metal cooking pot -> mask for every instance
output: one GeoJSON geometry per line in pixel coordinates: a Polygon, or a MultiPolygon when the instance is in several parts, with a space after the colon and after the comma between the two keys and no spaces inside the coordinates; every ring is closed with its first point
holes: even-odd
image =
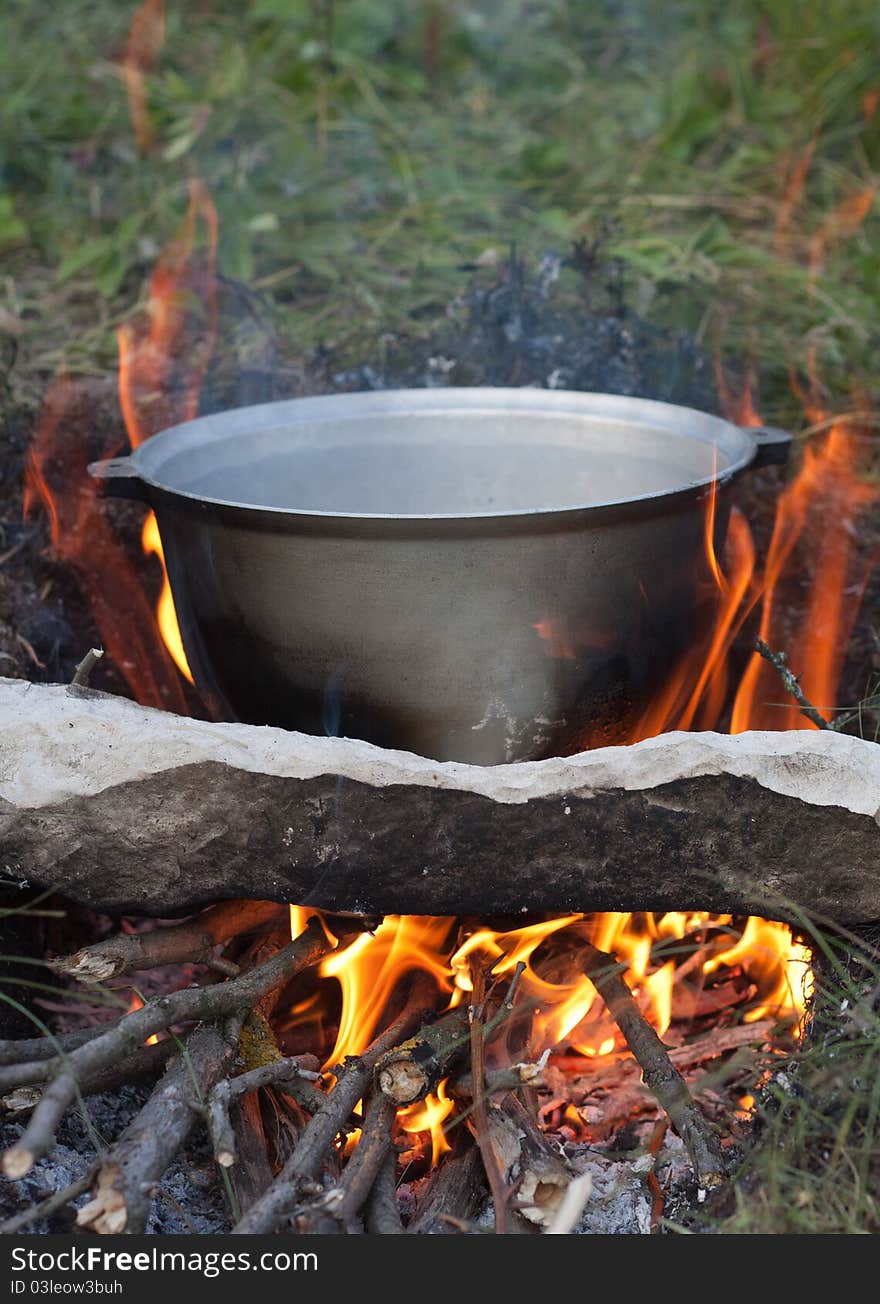
{"type": "Polygon", "coordinates": [[[90,467],[111,494],[146,501],[156,513],[185,650],[197,683],[227,718],[361,738],[435,757],[490,765],[576,750],[587,739],[620,742],[682,653],[707,634],[717,598],[705,551],[707,496],[716,485],[715,547],[724,545],[732,480],[752,464],[785,460],[789,438],[781,431],[744,429],[695,410],[628,397],[530,389],[469,388],[357,393],[279,402],[204,417],[161,432],[134,452],[90,467]]]}

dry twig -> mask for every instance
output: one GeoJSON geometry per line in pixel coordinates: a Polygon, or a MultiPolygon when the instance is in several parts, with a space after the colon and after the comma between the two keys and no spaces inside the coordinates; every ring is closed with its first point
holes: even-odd
{"type": "Polygon", "coordinates": [[[404,1229],[399,1208],[396,1189],[397,1153],[391,1148],[381,1164],[367,1198],[365,1206],[365,1228],[368,1234],[404,1234],[404,1229]]]}
{"type": "Polygon", "coordinates": [[[317,1082],[320,1078],[320,1074],[302,1067],[301,1057],[289,1057],[267,1063],[232,1078],[224,1077],[212,1088],[206,1102],[206,1116],[217,1162],[224,1167],[231,1167],[235,1162],[236,1153],[235,1136],[230,1113],[232,1105],[247,1093],[270,1085],[287,1084],[298,1077],[310,1082],[317,1082]]]}
{"type": "Polygon", "coordinates": [[[43,1094],[22,1137],[2,1154],[2,1168],[8,1178],[19,1178],[29,1172],[35,1160],[51,1149],[59,1122],[77,1096],[80,1086],[116,1060],[141,1046],[150,1036],[176,1025],[201,1021],[219,1021],[250,1008],[269,992],[326,953],[330,947],[319,921],[313,917],[302,934],[261,966],[235,979],[201,988],[192,988],[153,998],[140,1009],[124,1016],[108,1030],[67,1054],[60,1069],[43,1094]]]}
{"type": "Polygon", "coordinates": [[[233,1228],[233,1234],[259,1234],[271,1232],[294,1210],[305,1188],[316,1180],[338,1133],[345,1128],[356,1103],[364,1096],[377,1063],[384,1053],[404,1039],[423,1013],[425,990],[420,984],[416,984],[404,1009],[392,1025],[372,1043],[362,1055],[349,1057],[341,1068],[335,1085],[304,1129],[291,1155],[270,1187],[233,1228]]]}
{"type": "Polygon", "coordinates": [[[88,686],[91,673],[94,668],[105,655],[104,648],[91,648],[77,665],[71,682],[72,686],[83,687],[88,686]]]}
{"type": "Polygon", "coordinates": [[[149,1214],[153,1189],[201,1117],[205,1096],[233,1064],[243,1017],[240,1012],[229,1019],[223,1028],[213,1025],[198,1027],[190,1036],[180,1054],[173,1059],[140,1112],[102,1158],[94,1183],[94,1197],[78,1212],[77,1225],[102,1234],[143,1233],[149,1214]]]}
{"type": "Polygon", "coordinates": [[[132,935],[118,934],[101,942],[82,948],[74,954],[54,961],[51,966],[58,972],[86,984],[99,984],[122,973],[184,962],[203,963],[228,977],[238,973],[237,967],[218,958],[213,949],[233,937],[251,932],[278,917],[284,908],[274,902],[233,900],[214,906],[184,923],[132,935]]]}
{"type": "Polygon", "coordinates": [[[699,1186],[709,1189],[722,1183],[725,1169],[718,1137],[691,1097],[684,1079],[675,1067],[663,1042],[641,1013],[623,977],[615,957],[599,950],[588,942],[583,944],[579,959],[584,972],[593,983],[624,1037],[631,1052],[641,1067],[645,1084],[658,1100],[687,1149],[699,1186]]]}

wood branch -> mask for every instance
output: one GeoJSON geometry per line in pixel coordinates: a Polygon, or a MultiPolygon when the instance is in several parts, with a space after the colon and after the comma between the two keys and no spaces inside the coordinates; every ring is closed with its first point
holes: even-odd
{"type": "Polygon", "coordinates": [[[339,1071],[336,1084],[306,1126],[293,1152],[272,1185],[232,1229],[234,1234],[264,1234],[273,1231],[296,1206],[304,1185],[317,1178],[338,1133],[344,1129],[357,1102],[364,1096],[377,1063],[384,1053],[405,1038],[423,1014],[427,988],[416,982],[404,1009],[392,1025],[381,1034],[361,1056],[349,1057],[339,1071]]]}
{"type": "Polygon", "coordinates": [[[318,738],[249,726],[205,724],[92,693],[0,680],[0,846],[9,872],[49,888],[63,882],[65,894],[96,909],[161,915],[232,897],[302,901],[330,910],[446,914],[497,912],[703,909],[719,913],[758,914],[802,923],[793,902],[847,926],[880,919],[880,749],[871,742],[830,731],[670,734],[637,744],[528,764],[488,767],[441,764],[343,739],[318,738]],[[411,834],[419,828],[418,868],[414,869],[411,834]]]}
{"type": "Polygon", "coordinates": [[[423,1098],[446,1076],[454,1062],[465,1054],[468,1048],[470,1031],[467,1007],[460,1006],[421,1028],[415,1036],[387,1053],[377,1065],[377,1082],[380,1092],[396,1106],[401,1107],[423,1098]]]}
{"type": "Polygon", "coordinates": [[[302,1067],[301,1057],[289,1057],[264,1064],[232,1078],[223,1078],[213,1088],[208,1096],[205,1108],[216,1161],[223,1167],[232,1167],[236,1156],[234,1130],[231,1118],[231,1107],[243,1095],[270,1085],[288,1083],[297,1077],[314,1083],[320,1079],[320,1074],[302,1067]]]}
{"type": "MultiPolygon", "coordinates": [[[[728,1052],[746,1046],[760,1045],[769,1041],[776,1023],[770,1019],[727,1027],[716,1027],[704,1036],[680,1046],[668,1048],[669,1060],[680,1070],[689,1069],[728,1052]]],[[[628,1074],[640,1073],[640,1066],[632,1058],[625,1063],[616,1061],[607,1067],[596,1067],[596,1061],[581,1056],[560,1055],[553,1057],[552,1064],[564,1072],[580,1078],[588,1087],[591,1094],[598,1089],[606,1087],[613,1088],[628,1074]]]]}
{"type": "Polygon", "coordinates": [[[368,1099],[364,1112],[364,1121],[358,1144],[345,1169],[341,1183],[342,1196],[339,1208],[339,1217],[344,1226],[350,1230],[388,1156],[393,1153],[392,1131],[398,1107],[380,1092],[374,1091],[368,1099]]]}
{"type": "MultiPolygon", "coordinates": [[[[132,935],[118,934],[101,942],[82,948],[74,954],[53,961],[52,966],[57,972],[87,985],[100,984],[122,973],[184,962],[201,963],[217,968],[216,947],[234,936],[251,932],[278,918],[284,909],[278,903],[266,901],[229,901],[211,908],[184,923],[132,935]]],[[[235,968],[231,973],[227,963],[225,976],[234,976],[235,968]]]]}
{"type": "MultiPolygon", "coordinates": [[[[159,1073],[174,1050],[174,1042],[166,1040],[156,1044],[140,1047],[129,1054],[106,1064],[79,1084],[80,1095],[86,1096],[116,1089],[124,1083],[144,1080],[159,1073]]],[[[0,1107],[19,1109],[23,1106],[17,1102],[7,1103],[18,1092],[32,1090],[33,1098],[31,1106],[35,1105],[41,1094],[41,1085],[63,1069],[64,1057],[59,1057],[54,1060],[45,1060],[17,1066],[8,1066],[0,1071],[0,1107]]]]}
{"type": "MultiPolygon", "coordinates": [[[[518,1090],[526,1086],[535,1088],[543,1085],[543,1065],[539,1062],[524,1062],[506,1067],[487,1071],[485,1077],[483,1093],[487,1097],[518,1090]]],[[[474,1093],[472,1072],[468,1071],[460,1073],[450,1080],[447,1089],[449,1095],[472,1100],[474,1093]]]]}
{"type": "Polygon", "coordinates": [[[477,957],[471,957],[472,1004],[469,1008],[471,1060],[471,1072],[473,1084],[473,1130],[493,1199],[495,1215],[495,1230],[497,1234],[506,1234],[509,1229],[508,1191],[489,1127],[489,1108],[485,1093],[486,1082],[485,1059],[485,1032],[483,1021],[485,1010],[487,972],[477,957]]]}
{"type": "Polygon", "coordinates": [[[117,1022],[109,1019],[107,1022],[69,1032],[46,1037],[6,1040],[0,1041],[0,1067],[56,1059],[60,1051],[66,1053],[79,1047],[107,1030],[107,1025],[117,1022]]]}
{"type": "Polygon", "coordinates": [[[151,1206],[151,1189],[165,1172],[203,1114],[203,1099],[234,1062],[243,1015],[239,1014],[227,1020],[223,1027],[212,1025],[198,1027],[187,1039],[184,1050],[173,1059],[143,1108],[102,1158],[93,1186],[93,1198],[80,1209],[76,1225],[100,1234],[144,1233],[151,1206]]]}
{"type": "Polygon", "coordinates": [[[756,636],[753,645],[758,654],[770,664],[777,672],[787,693],[792,697],[802,714],[820,729],[831,730],[835,728],[808,699],[801,688],[800,679],[789,667],[787,653],[772,650],[762,638],[756,636]]]}
{"type": "Polygon", "coordinates": [[[367,1198],[364,1215],[366,1232],[370,1234],[389,1235],[404,1234],[404,1229],[397,1197],[397,1152],[392,1148],[387,1154],[377,1173],[372,1187],[367,1198]]]}
{"type": "Polygon", "coordinates": [[[8,1178],[20,1178],[30,1170],[36,1159],[51,1150],[59,1122],[75,1098],[80,1084],[144,1043],[148,1037],[178,1024],[225,1019],[248,1009],[295,974],[322,957],[330,948],[318,919],[313,917],[301,935],[261,966],[235,979],[205,987],[187,989],[151,999],[140,1009],[125,1016],[104,1033],[70,1052],[65,1058],[62,1066],[43,1094],[22,1137],[2,1155],[2,1168],[8,1178]]]}
{"type": "Polygon", "coordinates": [[[683,1078],[672,1062],[667,1049],[655,1031],[643,1016],[622,976],[621,969],[615,957],[585,942],[580,953],[582,970],[594,985],[621,1031],[631,1052],[641,1067],[645,1084],[661,1105],[688,1152],[699,1186],[707,1190],[720,1185],[725,1175],[725,1165],[717,1135],[692,1098],[683,1078]]]}
{"type": "Polygon", "coordinates": [[[417,1208],[407,1228],[407,1234],[450,1235],[455,1229],[446,1218],[468,1223],[480,1213],[487,1195],[485,1173],[480,1151],[468,1135],[460,1134],[452,1153],[447,1155],[441,1165],[433,1170],[425,1183],[417,1208]]]}
{"type": "Polygon", "coordinates": [[[487,1108],[487,1131],[507,1190],[515,1191],[515,1206],[518,1213],[535,1226],[550,1227],[562,1204],[573,1175],[571,1168],[561,1152],[537,1127],[521,1104],[512,1096],[501,1105],[487,1108]]]}
{"type": "Polygon", "coordinates": [[[104,656],[106,652],[101,648],[90,648],[76,666],[71,682],[72,687],[88,687],[91,672],[104,656]]]}
{"type": "Polygon", "coordinates": [[[268,1144],[262,1114],[260,1093],[254,1092],[241,1097],[234,1115],[234,1134],[233,1149],[236,1161],[228,1171],[232,1189],[231,1220],[236,1221],[257,1201],[272,1182],[274,1175],[268,1152],[268,1144]]]}

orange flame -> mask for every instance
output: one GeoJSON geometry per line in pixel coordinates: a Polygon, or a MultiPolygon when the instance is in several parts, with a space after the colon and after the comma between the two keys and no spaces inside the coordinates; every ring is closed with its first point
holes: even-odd
{"type": "MultiPolygon", "coordinates": [[[[133,991],[126,1014],[131,1014],[143,1008],[144,1003],[139,994],[133,991]]],[[[144,1043],[146,1045],[151,1045],[158,1044],[159,1038],[157,1034],[153,1034],[148,1037],[144,1043]]]]}
{"type": "Polygon", "coordinates": [[[409,1134],[418,1134],[429,1133],[431,1142],[431,1162],[434,1167],[443,1155],[451,1150],[451,1146],[445,1134],[444,1123],[455,1107],[454,1102],[446,1095],[446,1079],[438,1085],[437,1091],[426,1098],[398,1111],[397,1118],[403,1130],[409,1134]]]}
{"type": "Polygon", "coordinates": [[[145,79],[155,66],[164,44],[165,30],[165,0],[145,0],[135,13],[131,25],[122,70],[126,86],[132,125],[139,149],[144,153],[151,152],[155,142],[155,135],[149,113],[145,79]]]}
{"type": "Polygon", "coordinates": [[[716,589],[716,610],[708,644],[696,644],[686,653],[636,725],[629,741],[640,741],[671,729],[712,728],[717,724],[727,696],[729,678],[728,654],[747,614],[744,601],[752,585],[755,557],[751,533],[745,518],[735,507],[731,512],[726,545],[726,575],[715,548],[717,492],[713,486],[708,495],[705,516],[704,543],[707,567],[716,589]]]}
{"type": "Polygon", "coordinates": [[[130,442],[134,449],[158,431],[197,416],[199,396],[213,350],[217,325],[216,262],[218,223],[216,209],[204,184],[192,179],[187,213],[178,235],[167,244],[152,271],[145,313],[119,328],[119,397],[130,442]],[[200,236],[204,237],[201,257],[196,249],[200,236]]]}
{"type": "MultiPolygon", "coordinates": [[[[878,491],[857,476],[858,439],[844,424],[836,421],[814,446],[805,447],[800,473],[781,493],[761,586],[764,593],[759,635],[774,649],[794,648],[804,664],[796,666],[805,695],[827,719],[831,716],[842,665],[867,576],[866,565],[854,583],[852,573],[858,515],[878,500],[878,491]],[[786,588],[812,571],[808,601],[794,621],[781,602],[786,588]],[[797,546],[804,537],[813,540],[807,557],[797,546]]],[[[734,733],[749,729],[797,729],[816,728],[792,702],[779,703],[782,694],[775,670],[755,652],[745,669],[735,698],[730,729],[734,733]]]]}
{"type": "MultiPolygon", "coordinates": [[[[119,362],[119,399],[131,446],[135,448],[160,430],[197,416],[200,391],[212,355],[217,328],[216,257],[218,228],[216,209],[203,184],[192,180],[187,215],[178,236],[167,245],[157,261],[150,282],[146,309],[140,317],[123,325],[118,332],[119,362]],[[204,247],[200,257],[195,246],[203,229],[204,247]]],[[[170,587],[157,523],[152,512],[144,524],[142,542],[145,552],[156,554],[162,567],[163,584],[155,615],[163,641],[180,672],[192,683],[192,675],[187,664],[170,587]]]]}
{"type": "Polygon", "coordinates": [[[87,475],[87,465],[95,456],[114,456],[119,446],[94,447],[95,405],[94,391],[87,381],[61,375],[49,387],[26,463],[24,509],[27,516],[38,503],[46,511],[50,526],[50,542],[53,554],[70,567],[91,610],[103,646],[135,697],[143,704],[187,714],[187,705],[181,686],[165,648],[153,635],[153,616],[141,583],[123,547],[117,541],[97,495],[96,483],[87,475]]]}
{"type": "MultiPolygon", "coordinates": [[[[793,939],[788,925],[751,918],[738,938],[729,916],[712,916],[704,912],[618,913],[563,915],[509,930],[476,927],[456,946],[450,917],[388,916],[373,934],[365,933],[324,959],[318,973],[339,985],[341,1000],[338,1031],[325,1065],[331,1069],[347,1055],[362,1053],[395,1000],[403,995],[415,974],[428,974],[451,1008],[466,1000],[472,988],[470,959],[475,956],[492,965],[492,979],[506,985],[519,964],[526,966],[520,982],[517,1008],[528,1012],[530,1021],[526,1044],[520,1038],[519,1053],[534,1056],[564,1044],[588,1056],[610,1055],[617,1044],[617,1033],[591,981],[575,969],[569,952],[585,928],[595,946],[616,956],[640,1006],[662,1036],[672,1019],[673,986],[680,972],[691,970],[705,977],[723,968],[739,968],[756,989],[758,1002],[748,1017],[799,1020],[804,1010],[803,967],[810,960],[807,949],[793,939]],[[706,946],[702,939],[706,930],[721,928],[731,944],[706,946]],[[556,937],[563,949],[543,955],[540,949],[556,937]]],[[[296,936],[314,911],[291,907],[291,933],[296,936]]],[[[406,1114],[411,1131],[427,1130],[426,1114],[406,1114]]]]}

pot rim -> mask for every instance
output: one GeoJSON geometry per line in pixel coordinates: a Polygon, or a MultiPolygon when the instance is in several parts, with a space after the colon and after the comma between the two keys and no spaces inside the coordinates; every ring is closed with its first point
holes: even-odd
{"type": "MultiPolygon", "coordinates": [[[[157,433],[125,458],[114,459],[105,473],[109,492],[187,505],[200,511],[213,510],[224,516],[245,512],[250,520],[298,522],[317,528],[341,524],[411,525],[526,524],[562,527],[592,519],[597,525],[622,511],[655,509],[693,499],[725,485],[754,461],[759,451],[758,433],[711,414],[662,401],[583,391],[496,387],[440,387],[356,392],[291,399],[232,409],[183,422],[157,433]],[[430,513],[346,512],[268,505],[200,494],[171,484],[161,476],[162,467],[172,457],[198,440],[209,445],[222,439],[294,428],[299,423],[317,424],[387,414],[476,414],[482,411],[546,414],[554,412],[653,426],[664,434],[712,446],[725,454],[726,465],[720,471],[656,491],[585,504],[473,512],[430,513]],[[125,492],[124,481],[141,481],[140,493],[125,492]]],[[[102,463],[94,469],[100,476],[102,463]]]]}

